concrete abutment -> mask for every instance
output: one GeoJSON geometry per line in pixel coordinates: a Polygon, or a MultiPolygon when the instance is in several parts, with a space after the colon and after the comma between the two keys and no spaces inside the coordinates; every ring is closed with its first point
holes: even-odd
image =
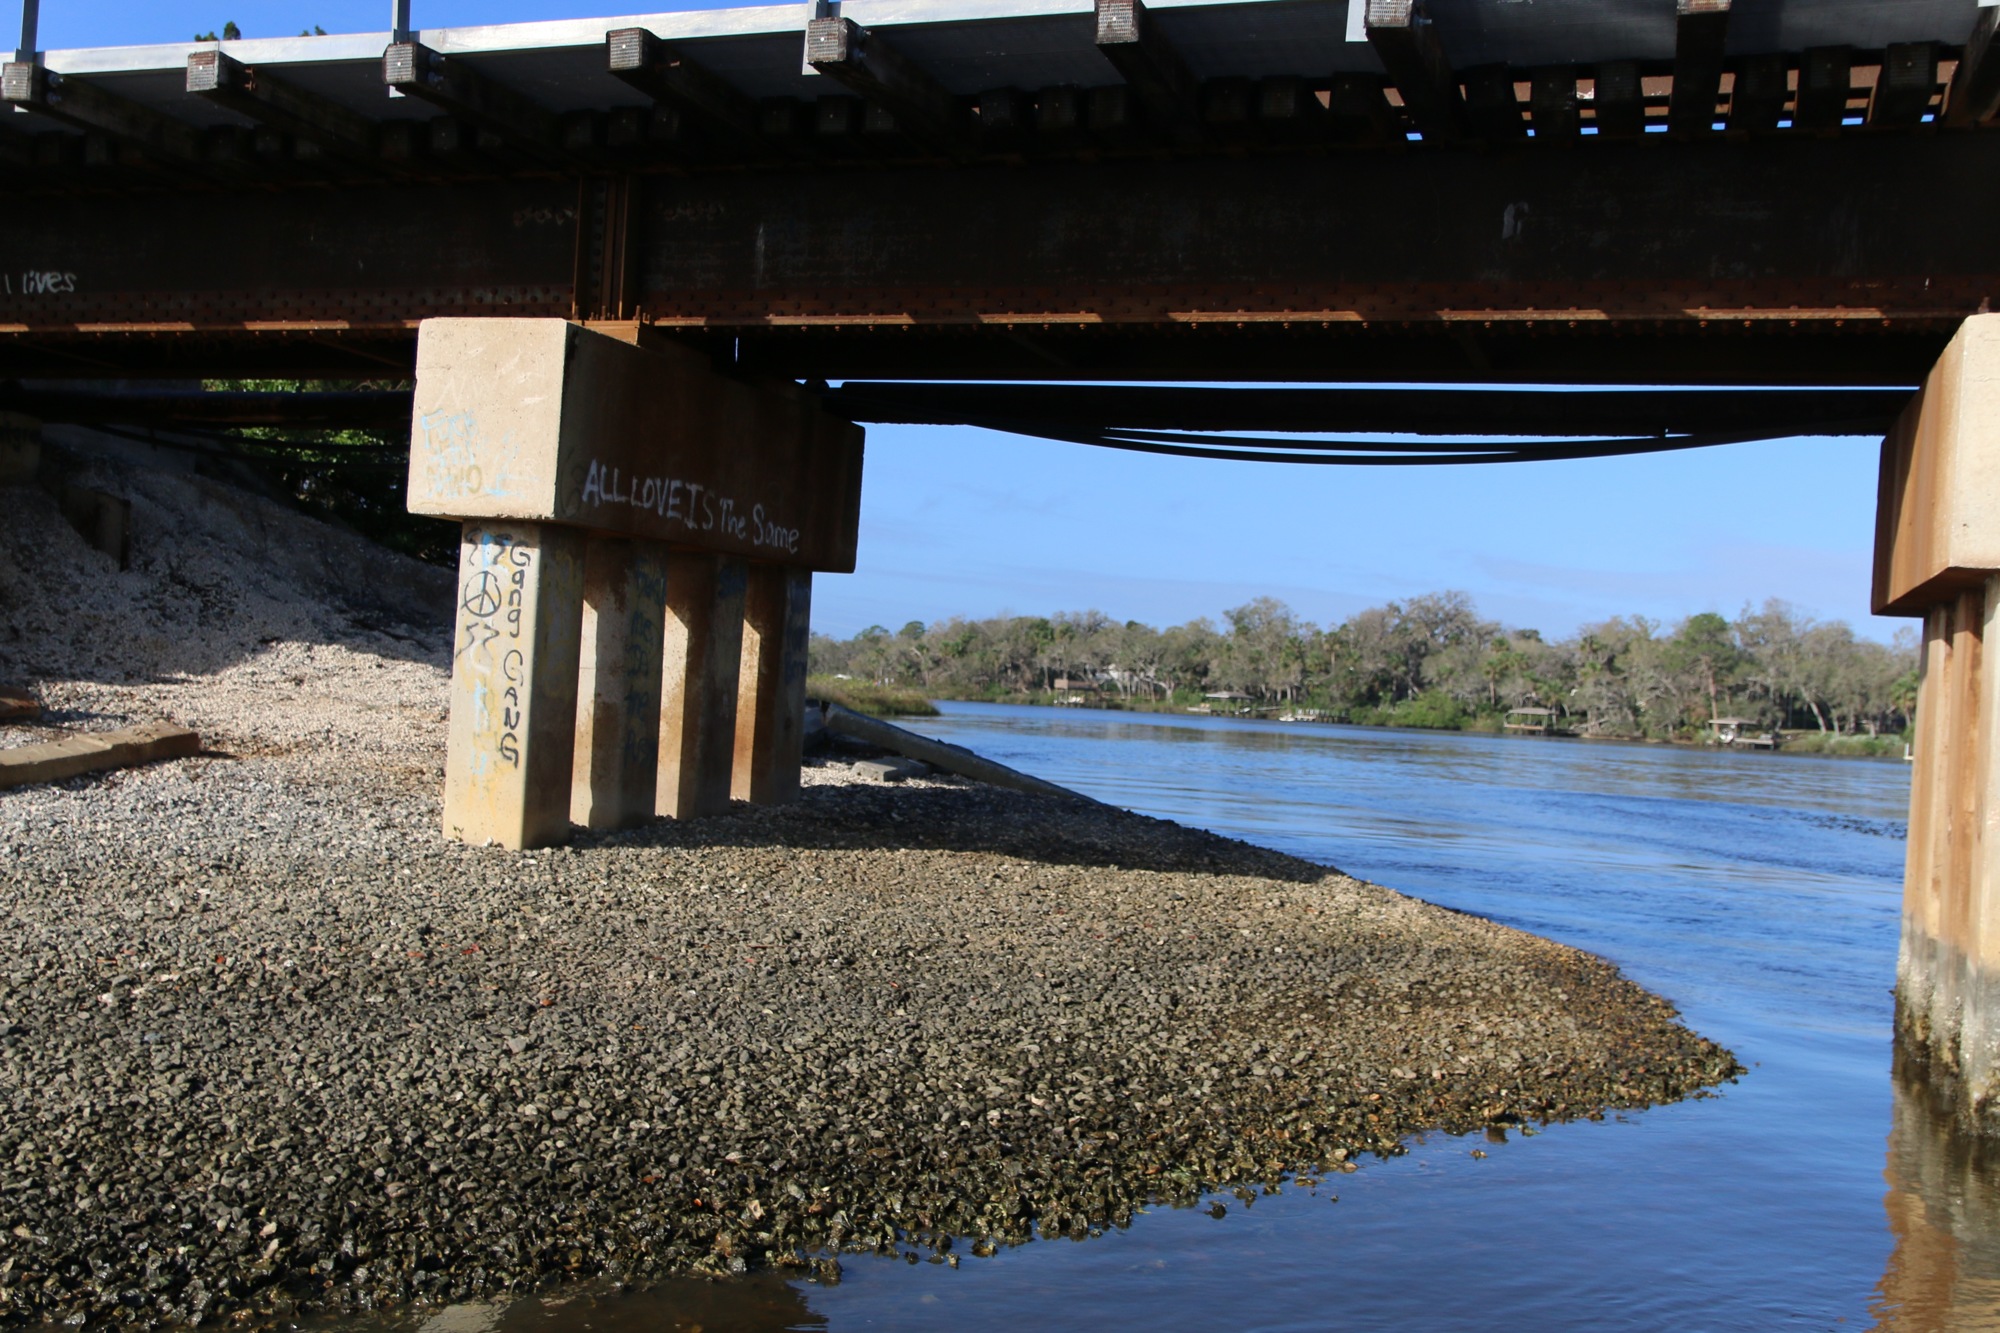
{"type": "Polygon", "coordinates": [[[1986,647],[2000,631],[2000,315],[1967,319],[1883,444],[1873,601],[1876,613],[1922,617],[1923,635],[1896,997],[1898,1058],[1929,1071],[1930,1081],[1960,1122],[1987,1134],[2000,1133],[2000,827],[2000,674],[1987,661],[1986,647]]]}
{"type": "Polygon", "coordinates": [[[766,805],[797,799],[812,572],[853,569],[863,435],[788,382],[755,386],[716,375],[700,359],[673,349],[644,348],[561,320],[451,319],[427,321],[420,330],[409,488],[410,510],[457,519],[462,526],[444,807],[444,834],[459,841],[525,849],[564,841],[573,822],[597,831],[632,826],[656,815],[688,819],[725,809],[732,797],[766,805]]]}

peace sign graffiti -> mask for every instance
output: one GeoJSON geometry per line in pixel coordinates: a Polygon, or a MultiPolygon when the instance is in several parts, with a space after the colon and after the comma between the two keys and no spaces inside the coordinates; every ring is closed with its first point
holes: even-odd
{"type": "Polygon", "coordinates": [[[502,598],[501,585],[493,573],[482,570],[466,581],[460,605],[473,617],[482,619],[492,616],[500,607],[502,598]]]}

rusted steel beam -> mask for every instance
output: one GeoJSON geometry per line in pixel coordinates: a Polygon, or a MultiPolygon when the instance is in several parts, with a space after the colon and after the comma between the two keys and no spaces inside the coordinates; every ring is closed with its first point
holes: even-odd
{"type": "Polygon", "coordinates": [[[331,157],[310,141],[295,140],[271,128],[216,124],[203,130],[203,159],[213,167],[243,181],[272,187],[287,182],[324,179],[330,174],[350,176],[357,174],[345,161],[331,157]]]}
{"type": "Polygon", "coordinates": [[[1202,119],[1218,136],[1233,140],[1249,138],[1253,133],[1257,94],[1255,81],[1245,77],[1230,76],[1211,80],[1200,86],[1198,97],[1202,119]]]}
{"type": "Polygon", "coordinates": [[[845,93],[830,93],[816,98],[812,104],[811,142],[814,154],[822,159],[857,161],[888,153],[877,153],[890,145],[908,145],[911,141],[895,136],[894,117],[883,111],[871,128],[870,113],[875,109],[858,97],[845,93]]]}
{"type": "MultiPolygon", "coordinates": [[[[1440,338],[1476,336],[1499,376],[1568,363],[1646,374],[1648,349],[1721,347],[1676,362],[1733,377],[1767,366],[1810,378],[1815,355],[1844,378],[1866,359],[1825,347],[1861,335],[1922,340],[2000,296],[2000,262],[1987,223],[2000,209],[2000,136],[1940,134],[1588,142],[1588,190],[1569,154],[1497,146],[1478,153],[1351,153],[1332,171],[1301,172],[1292,156],[1249,155],[957,167],[945,179],[919,170],[855,172],[834,168],[633,178],[626,280],[588,280],[593,309],[615,292],[662,327],[773,370],[848,374],[1003,363],[1015,373],[1110,374],[1205,365],[1234,374],[1445,373],[1427,361],[1440,338]],[[1909,209],[1942,179],[1955,184],[1936,209],[1909,209]]],[[[141,211],[52,194],[10,217],[9,238],[37,275],[0,292],[1,363],[15,373],[173,367],[173,355],[140,343],[181,338],[212,351],[231,339],[255,363],[264,344],[316,349],[407,337],[408,321],[436,314],[569,314],[577,308],[580,211],[575,182],[520,178],[503,182],[243,192],[218,209],[212,193],[156,192],[141,211]]]]}
{"type": "Polygon", "coordinates": [[[185,86],[188,93],[247,117],[282,134],[310,143],[348,162],[379,167],[374,123],[348,108],[271,73],[243,65],[218,49],[193,52],[188,58],[185,86]]]}
{"type": "Polygon", "coordinates": [[[1565,142],[1577,139],[1581,131],[1577,72],[1572,66],[1540,68],[1532,72],[1530,102],[1534,135],[1539,142],[1565,142]]]}
{"type": "Polygon", "coordinates": [[[305,429],[338,428],[406,430],[410,419],[410,393],[406,390],[289,392],[210,392],[179,390],[84,392],[0,385],[0,411],[16,412],[46,423],[98,425],[109,424],[152,426],[284,426],[305,429]]]}
{"type": "Polygon", "coordinates": [[[1263,133],[1275,143],[1305,143],[1327,138],[1330,128],[1330,114],[1306,80],[1289,76],[1265,78],[1257,85],[1255,111],[1257,122],[1263,133]]]}
{"type": "Polygon", "coordinates": [[[1991,119],[2000,109],[2000,44],[1995,41],[1996,33],[2000,33],[2000,7],[1984,7],[1979,10],[1952,79],[1942,120],[1950,128],[1965,128],[1991,119]]]}
{"type": "Polygon", "coordinates": [[[805,33],[805,60],[812,68],[852,91],[865,102],[890,114],[897,129],[932,151],[955,157],[968,155],[969,120],[961,102],[881,34],[868,31],[847,18],[831,17],[809,20],[805,33]]]}
{"type": "Polygon", "coordinates": [[[1084,96],[1084,117],[1087,142],[1115,152],[1128,152],[1157,146],[1157,138],[1144,123],[1129,86],[1122,84],[1093,88],[1084,96]]]}
{"type": "Polygon", "coordinates": [[[572,317],[589,320],[624,320],[631,315],[635,300],[638,265],[638,213],[633,179],[630,175],[585,177],[579,182],[576,218],[577,235],[572,317]]]}
{"type": "Polygon", "coordinates": [[[1641,68],[1636,61],[1618,61],[1597,66],[1594,80],[1594,123],[1600,137],[1631,138],[1643,134],[1647,120],[1641,68]]]}
{"type": "Polygon", "coordinates": [[[1367,37],[1401,97],[1417,131],[1429,142],[1454,143],[1466,138],[1465,108],[1458,84],[1433,23],[1424,11],[1422,0],[1367,0],[1365,27],[1367,37]]]}
{"type": "Polygon", "coordinates": [[[1701,134],[1712,129],[1716,116],[1731,0],[1676,0],[1676,43],[1673,87],[1669,103],[1669,131],[1678,134],[1701,134]]]}
{"type": "Polygon", "coordinates": [[[1208,380],[1463,383],[1850,385],[1914,381],[1948,339],[1957,321],[1942,319],[1871,327],[1802,326],[1784,336],[1688,321],[1642,325],[1614,321],[1594,329],[1496,324],[1475,334],[1484,360],[1476,365],[1463,353],[1464,330],[1443,322],[1358,326],[1210,326],[1108,325],[1086,333],[1032,325],[1033,332],[954,337],[945,333],[887,336],[880,331],[715,329],[698,343],[721,360],[763,373],[835,379],[897,375],[923,378],[1208,380]]]}
{"type": "Polygon", "coordinates": [[[1095,46],[1121,75],[1149,122],[1184,146],[1198,145],[1210,138],[1203,125],[1199,83],[1142,0],[1095,0],[1095,46]]]}
{"type": "Polygon", "coordinates": [[[848,137],[859,132],[864,103],[857,97],[846,94],[828,94],[815,98],[813,132],[823,138],[848,137]]]}
{"type": "Polygon", "coordinates": [[[1788,59],[1782,54],[1765,54],[1743,58],[1736,64],[1727,122],[1730,131],[1754,133],[1770,132],[1778,129],[1790,97],[1788,59]]]}
{"type": "MultiPolygon", "coordinates": [[[[1447,394],[1411,389],[1219,388],[1164,386],[1034,385],[852,381],[820,395],[829,412],[848,421],[885,424],[1016,424],[1077,429],[1154,428],[1192,431],[1379,432],[1445,436],[1476,435],[1566,436],[1747,433],[1801,429],[1815,423],[1836,423],[1835,433],[1881,433],[1903,408],[1909,395],[1900,390],[1777,390],[1573,391],[1464,391],[1447,394]]],[[[0,387],[0,408],[48,423],[319,428],[406,429],[411,418],[410,390],[267,392],[135,391],[90,392],[0,387]]]]}
{"type": "Polygon", "coordinates": [[[847,420],[877,424],[1007,424],[1084,429],[1390,433],[1437,436],[1508,435],[1553,437],[1780,432],[1828,422],[1837,434],[1881,434],[1909,402],[1908,391],[1872,389],[1855,391],[1795,390],[1560,391],[1551,393],[1465,390],[1442,394],[1428,389],[1217,388],[1168,386],[1027,385],[850,381],[821,395],[828,410],[847,420]]]}
{"type": "Polygon", "coordinates": [[[391,44],[383,55],[383,81],[391,90],[429,102],[455,117],[498,137],[508,147],[548,165],[564,164],[559,118],[533,99],[501,83],[461,60],[443,55],[415,41],[391,44]]]}
{"type": "Polygon", "coordinates": [[[0,324],[59,322],[75,335],[113,341],[132,335],[233,328],[240,339],[328,338],[405,328],[415,312],[569,314],[574,278],[578,186],[571,180],[538,179],[481,184],[378,186],[237,193],[221,208],[214,193],[155,192],[141,208],[106,208],[101,197],[53,196],[38,201],[31,233],[9,228],[31,260],[34,283],[0,284],[0,324]]]}
{"type": "Polygon", "coordinates": [[[1013,88],[998,88],[982,91],[975,100],[975,127],[981,145],[991,151],[1012,151],[1027,147],[1033,139],[1036,111],[1033,99],[1023,91],[1013,88]]]}
{"type": "Polygon", "coordinates": [[[1809,48],[1801,65],[1793,122],[1795,128],[1824,133],[1838,131],[1845,119],[1852,90],[1853,48],[1845,46],[1809,48]]]}
{"type": "Polygon", "coordinates": [[[769,153],[774,148],[764,134],[756,101],[677,49],[669,46],[643,27],[611,31],[606,38],[607,70],[615,77],[692,120],[709,132],[717,133],[754,153],[769,153]]]}
{"type": "Polygon", "coordinates": [[[1330,86],[1328,108],[1336,140],[1359,144],[1401,145],[1406,142],[1403,124],[1387,100],[1382,79],[1378,75],[1335,75],[1330,86]]]}
{"type": "Polygon", "coordinates": [[[1911,291],[2000,275],[2000,257],[1985,243],[1979,208],[2000,201],[2000,146],[1980,136],[1741,143],[1594,145],[1587,192],[1567,159],[1522,149],[1474,154],[1351,155],[1336,172],[1300,173],[1282,159],[1189,158],[1166,169],[1143,160],[1041,165],[1028,174],[986,167],[954,174],[951,191],[884,190],[875,176],[824,171],[784,177],[747,174],[705,183],[698,217],[685,184],[645,183],[646,266],[639,303],[651,316],[796,323],[875,310],[880,323],[980,325],[1058,309],[1077,319],[1236,323],[1248,319],[1457,319],[1467,309],[1548,310],[1547,319],[1695,319],[1736,306],[1775,311],[1798,301],[1803,310],[1848,307],[1887,319],[1911,291]],[[1958,182],[1947,209],[1910,211],[1906,199],[1940,178],[1958,182]],[[799,198],[845,221],[837,231],[798,227],[799,198]],[[1061,306],[1029,305],[1060,294],[1045,274],[1063,275],[1061,306]],[[998,296],[1005,284],[1033,287],[1034,298],[998,296]],[[1385,197],[1426,204],[1381,209],[1385,197]],[[1716,273],[1715,255],[1730,256],[1730,273],[1716,273]]]}
{"type": "Polygon", "coordinates": [[[642,107],[619,107],[608,114],[605,124],[605,144],[607,152],[615,156],[629,158],[662,157],[676,162],[691,156],[695,146],[692,142],[681,113],[672,106],[654,105],[642,107]]]}
{"type": "Polygon", "coordinates": [[[1515,90],[1514,72],[1505,65],[1491,64],[1467,69],[1464,74],[1464,94],[1466,105],[1466,118],[1474,134],[1490,142],[1508,142],[1526,137],[1526,125],[1521,104],[1515,90]]]}
{"type": "Polygon", "coordinates": [[[80,332],[74,329],[28,334],[0,333],[0,375],[37,379],[100,378],[110,374],[170,379],[277,377],[303,379],[347,379],[376,376],[407,376],[414,364],[415,335],[406,327],[373,326],[295,332],[165,329],[124,333],[80,332]]]}
{"type": "MultiPolygon", "coordinates": [[[[1477,310],[1542,311],[1548,322],[1717,318],[1746,305],[1783,326],[1849,307],[1855,319],[1891,319],[1928,278],[1939,315],[1955,308],[1943,293],[2000,275],[1981,209],[2000,206],[2000,143],[1983,136],[1873,137],[1755,143],[1592,145],[1591,189],[1579,192],[1573,163],[1523,148],[1471,155],[1351,154],[1338,172],[1302,173],[1286,158],[1145,160],[960,168],[947,190],[914,188],[924,179],[828,169],[634,180],[640,306],[654,319],[778,327],[824,319],[918,327],[1077,319],[1104,322],[1471,318],[1477,310]],[[1946,208],[1910,211],[1906,200],[1940,178],[1958,182],[1946,208]],[[819,215],[842,218],[839,229],[801,225],[819,215]],[[1389,196],[1412,202],[1392,211],[1371,203],[1389,196]],[[1716,254],[1731,255],[1731,273],[1715,274],[1716,254]]],[[[86,325],[371,319],[395,321],[483,305],[557,305],[566,312],[574,282],[578,195],[570,182],[523,180],[480,186],[389,186],[243,196],[219,211],[208,196],[159,194],[142,214],[56,198],[9,222],[20,249],[77,276],[73,287],[0,298],[0,323],[86,325]]]]}
{"type": "Polygon", "coordinates": [[[1929,108],[1938,84],[1939,48],[1935,42],[1894,43],[1887,48],[1870,101],[1865,123],[1872,128],[1899,129],[1919,124],[1929,108]]]}
{"type": "Polygon", "coordinates": [[[456,116],[436,116],[421,124],[414,155],[407,159],[398,154],[394,158],[399,163],[422,160],[429,167],[458,171],[476,171],[483,165],[502,169],[518,165],[519,159],[506,153],[504,144],[493,134],[482,135],[480,128],[456,116]],[[482,153],[482,149],[493,150],[491,157],[482,153]]]}
{"type": "Polygon", "coordinates": [[[1038,138],[1045,143],[1057,146],[1071,146],[1080,141],[1084,133],[1086,97],[1082,89],[1067,84],[1040,88],[1035,99],[1035,128],[1038,138]]]}
{"type": "Polygon", "coordinates": [[[5,123],[15,118],[9,109],[0,121],[0,161],[12,166],[27,168],[32,167],[38,162],[33,137],[14,125],[5,123]]]}
{"type": "MultiPolygon", "coordinates": [[[[1496,323],[1478,334],[1487,365],[1478,370],[1463,356],[1450,323],[1205,325],[1111,324],[1091,327],[1027,324],[981,331],[945,327],[894,334],[866,326],[716,325],[676,334],[722,363],[753,373],[794,378],[943,377],[1040,380],[1066,378],[1174,380],[1459,382],[1862,385],[1919,380],[1961,321],[1947,316],[1925,321],[1904,317],[1887,327],[1815,319],[1783,334],[1692,320],[1565,326],[1496,323]]],[[[405,326],[328,330],[311,338],[204,331],[160,330],[119,334],[0,333],[0,374],[48,377],[246,377],[327,378],[410,373],[416,338],[405,326]]]]}
{"type": "Polygon", "coordinates": [[[807,156],[814,125],[814,108],[808,103],[791,97],[774,97],[760,100],[758,110],[758,122],[761,135],[784,152],[807,156]]]}

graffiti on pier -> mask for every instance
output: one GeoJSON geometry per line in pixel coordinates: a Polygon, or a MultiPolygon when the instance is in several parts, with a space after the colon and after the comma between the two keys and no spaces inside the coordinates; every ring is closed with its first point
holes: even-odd
{"type": "Polygon", "coordinates": [[[581,493],[581,504],[587,511],[619,506],[651,512],[692,532],[717,533],[729,540],[759,549],[797,554],[800,528],[779,524],[761,502],[744,507],[737,499],[717,493],[713,488],[682,478],[660,475],[626,475],[621,469],[594,459],[589,463],[581,493]]]}
{"type": "Polygon", "coordinates": [[[494,440],[483,438],[478,417],[470,411],[417,413],[412,450],[414,490],[441,500],[479,498],[502,501],[510,497],[514,488],[509,466],[514,454],[514,442],[511,431],[494,440]]]}
{"type": "Polygon", "coordinates": [[[484,771],[494,760],[518,769],[520,765],[526,655],[522,644],[523,614],[537,553],[507,533],[488,531],[468,545],[461,576],[455,663],[469,680],[475,732],[480,744],[472,763],[474,772],[484,771]]]}

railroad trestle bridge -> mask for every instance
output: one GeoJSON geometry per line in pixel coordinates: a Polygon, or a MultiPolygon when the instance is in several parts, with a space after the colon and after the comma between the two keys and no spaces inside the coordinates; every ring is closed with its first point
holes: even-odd
{"type": "Polygon", "coordinates": [[[0,407],[17,430],[45,423],[411,425],[410,507],[464,522],[446,809],[448,833],[520,847],[561,839],[573,818],[598,828],[795,792],[811,573],[854,567],[865,422],[969,423],[1094,445],[1211,457],[1354,465],[1554,459],[1809,433],[1885,436],[1874,606],[1926,622],[1898,1028],[1989,1125],[2000,1078],[2000,678],[1981,661],[2000,596],[2000,259],[1991,237],[2000,209],[2000,7],[1967,0],[1542,0],[863,0],[446,30],[411,29],[406,0],[388,32],[42,52],[28,0],[20,49],[0,76],[0,407]],[[415,393],[214,394],[190,381],[261,376],[412,380],[415,393]],[[1442,396],[1412,385],[1489,385],[1442,396]]]}

